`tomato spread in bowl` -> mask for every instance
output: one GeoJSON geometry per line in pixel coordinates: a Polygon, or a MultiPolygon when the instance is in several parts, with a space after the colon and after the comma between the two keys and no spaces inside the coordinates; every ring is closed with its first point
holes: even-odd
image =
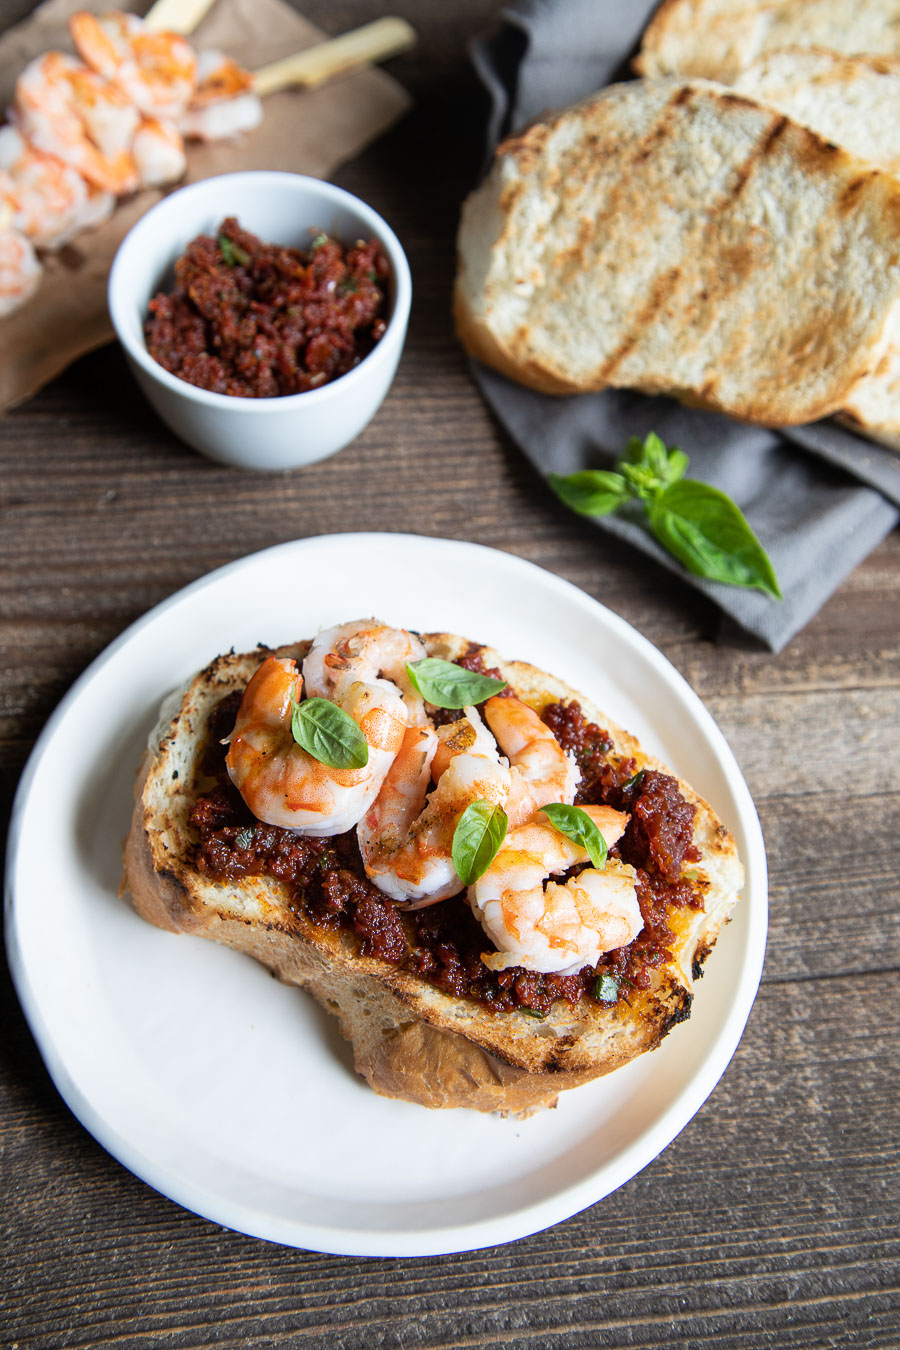
{"type": "Polygon", "coordinates": [[[175,265],[175,289],[158,293],[150,300],[143,328],[149,353],[163,368],[184,381],[211,392],[249,398],[269,398],[300,393],[320,387],[353,369],[372,349],[386,331],[390,264],[377,240],[357,241],[348,247],[323,231],[310,230],[310,243],[305,250],[268,243],[241,227],[235,217],[226,217],[214,237],[202,234],[193,239],[175,265]]]}

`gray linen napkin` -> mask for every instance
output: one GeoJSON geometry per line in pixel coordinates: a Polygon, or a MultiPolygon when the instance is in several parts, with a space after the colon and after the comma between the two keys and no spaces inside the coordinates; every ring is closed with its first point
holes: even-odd
{"type": "MultiPolygon", "coordinates": [[[[778,432],[740,424],[724,416],[687,409],[667,399],[614,390],[589,395],[554,397],[537,394],[474,362],[472,370],[487,402],[540,473],[612,467],[630,436],[655,431],[670,445],[679,445],[691,459],[688,475],[719,487],[739,504],[773,562],[785,599],[779,603],[759,593],[690,577],[638,523],[615,516],[601,518],[596,525],[648,553],[713,599],[728,616],[774,651],[780,651],[866,555],[890,532],[900,516],[900,456],[828,421],[778,432]]],[[[499,31],[473,46],[473,61],[492,102],[486,137],[490,151],[499,138],[547,110],[567,105],[615,80],[628,77],[628,63],[657,0],[520,0],[503,11],[499,31]]]]}

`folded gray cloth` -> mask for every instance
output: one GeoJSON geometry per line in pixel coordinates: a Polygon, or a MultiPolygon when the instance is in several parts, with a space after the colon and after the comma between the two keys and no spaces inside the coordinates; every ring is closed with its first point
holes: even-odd
{"type": "MultiPolygon", "coordinates": [[[[785,599],[779,603],[761,593],[691,577],[640,525],[614,515],[600,518],[596,526],[647,552],[710,597],[726,614],[776,652],[805,624],[859,562],[888,534],[900,517],[900,456],[828,421],[778,432],[740,424],[724,416],[687,409],[669,400],[616,390],[568,397],[544,396],[518,385],[475,362],[473,373],[489,405],[541,474],[612,467],[630,436],[656,431],[668,445],[678,445],[690,457],[688,475],[720,488],[738,503],[771,559],[785,599]]],[[[489,151],[498,139],[546,110],[565,106],[617,79],[628,77],[628,63],[657,0],[521,0],[503,11],[500,31],[473,46],[473,62],[492,100],[487,135],[489,151]]]]}

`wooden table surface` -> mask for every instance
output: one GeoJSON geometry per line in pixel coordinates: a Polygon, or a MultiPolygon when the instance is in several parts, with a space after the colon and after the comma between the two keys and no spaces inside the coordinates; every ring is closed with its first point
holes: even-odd
{"type": "MultiPolygon", "coordinates": [[[[733,635],[720,640],[718,612],[690,588],[563,511],[483,406],[453,336],[448,311],[457,207],[478,170],[480,98],[467,66],[466,42],[499,12],[498,0],[400,0],[393,8],[417,25],[420,47],[388,67],[416,98],[416,112],[335,177],[390,219],[409,253],[416,291],[408,343],[392,393],[370,427],[334,460],[276,477],[216,467],[185,448],[149,413],[114,346],[88,356],[1,422],[3,691],[0,706],[4,810],[39,729],[78,673],[135,618],[217,565],[282,540],[347,530],[405,530],[486,544],[533,561],[605,602],[657,645],[702,697],[733,748],[759,809],[771,866],[771,925],[762,987],[736,1055],[706,1105],[654,1163],[609,1197],[551,1229],[494,1250],[423,1259],[354,1260],[271,1245],[213,1225],[151,1190],[106,1154],[70,1113],[51,1083],[6,976],[0,1054],[0,1345],[22,1347],[241,1346],[416,1347],[626,1347],[898,1346],[898,862],[900,763],[898,743],[900,540],[896,534],[873,553],[779,657],[733,635]]],[[[307,0],[303,13],[334,34],[379,14],[376,0],[307,0]]],[[[4,0],[0,24],[23,17],[27,3],[4,0]]]]}

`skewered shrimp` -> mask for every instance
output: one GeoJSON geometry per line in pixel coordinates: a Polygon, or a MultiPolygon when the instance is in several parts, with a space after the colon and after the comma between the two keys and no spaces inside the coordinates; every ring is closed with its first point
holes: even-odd
{"type": "Polygon", "coordinates": [[[0,317],[6,317],[27,302],[40,283],[42,268],[28,239],[19,231],[11,226],[12,212],[8,206],[0,204],[0,317]]]}
{"type": "Polygon", "coordinates": [[[485,717],[501,748],[508,757],[513,770],[513,788],[507,810],[512,827],[526,822],[540,806],[553,802],[572,804],[581,775],[573,758],[563,750],[553,733],[536,712],[520,699],[508,696],[494,696],[485,703],[485,717]]]}
{"type": "Polygon", "coordinates": [[[356,679],[371,683],[383,676],[400,690],[408,711],[410,723],[420,724],[425,721],[424,700],[413,687],[406,671],[406,664],[425,657],[426,651],[419,639],[405,630],[388,626],[375,619],[362,619],[335,626],[319,633],[303,663],[303,676],[309,695],[339,699],[341,690],[356,679]]]}
{"type": "Polygon", "coordinates": [[[89,187],[75,170],[53,157],[41,153],[28,144],[14,126],[0,126],[0,197],[12,209],[14,226],[28,237],[35,246],[52,249],[60,247],[79,231],[100,223],[110,215],[114,206],[114,196],[89,187]]]}
{"type": "Polygon", "coordinates": [[[118,90],[145,116],[177,120],[185,110],[194,91],[197,63],[193,49],[183,37],[171,32],[152,32],[135,14],[113,11],[98,17],[83,10],[71,15],[69,27],[76,48],[83,61],[118,90]]]}
{"type": "MultiPolygon", "coordinates": [[[[18,127],[34,149],[62,161],[99,189],[119,194],[129,191],[137,184],[134,168],[126,149],[117,149],[110,155],[105,154],[92,138],[91,128],[109,145],[120,145],[130,136],[136,121],[134,110],[124,103],[114,106],[111,99],[102,108],[95,90],[88,90],[81,76],[90,73],[63,53],[51,52],[32,61],[17,80],[13,113],[18,127]],[[122,122],[115,126],[118,113],[122,122]]],[[[114,90],[109,90],[110,95],[118,98],[114,90]]]]}
{"type": "Polygon", "coordinates": [[[137,177],[131,156],[122,146],[130,143],[137,121],[135,112],[115,89],[107,89],[79,63],[63,53],[49,52],[31,61],[16,82],[14,114],[21,133],[37,150],[62,160],[98,189],[118,195],[131,191],[137,186],[137,177]],[[99,147],[93,136],[99,136],[107,146],[120,147],[107,154],[99,147]]]}
{"type": "Polygon", "coordinates": [[[186,111],[179,120],[179,127],[186,138],[206,141],[230,138],[257,127],[263,119],[262,101],[253,90],[253,76],[230,57],[217,50],[210,49],[198,53],[197,83],[186,111]]]}
{"type": "Polygon", "coordinates": [[[185,172],[187,163],[182,135],[174,123],[157,118],[143,118],[135,134],[131,151],[141,186],[146,187],[162,186],[178,180],[185,172]]]}
{"type": "Polygon", "coordinates": [[[238,714],[226,758],[228,774],[254,815],[264,822],[314,836],[337,834],[352,828],[371,805],[402,742],[408,718],[398,690],[383,680],[372,684],[352,681],[339,700],[343,710],[357,722],[369,746],[368,764],[359,769],[337,769],[321,763],[294,741],[291,728],[292,698],[298,699],[303,681],[292,659],[268,657],[249,681],[238,714]]]}
{"type": "Polygon", "coordinates": [[[367,876],[387,895],[413,909],[428,906],[460,892],[464,888],[452,862],[453,835],[460,816],[473,801],[486,800],[502,806],[509,796],[511,774],[474,708],[467,708],[461,721],[435,731],[431,726],[411,726],[375,800],[360,822],[357,835],[367,876]],[[428,786],[433,775],[438,783],[428,796],[428,786]]]}
{"type": "MultiPolygon", "coordinates": [[[[627,945],[642,929],[643,923],[635,888],[636,875],[632,866],[610,859],[602,872],[588,867],[563,884],[546,879],[590,858],[586,850],[538,818],[510,832],[489,868],[468,890],[469,905],[498,950],[481,956],[484,964],[495,971],[518,965],[537,972],[569,974],[597,962],[605,952],[627,945]]],[[[607,807],[584,806],[610,847],[622,834],[628,817],[607,807]]]]}

